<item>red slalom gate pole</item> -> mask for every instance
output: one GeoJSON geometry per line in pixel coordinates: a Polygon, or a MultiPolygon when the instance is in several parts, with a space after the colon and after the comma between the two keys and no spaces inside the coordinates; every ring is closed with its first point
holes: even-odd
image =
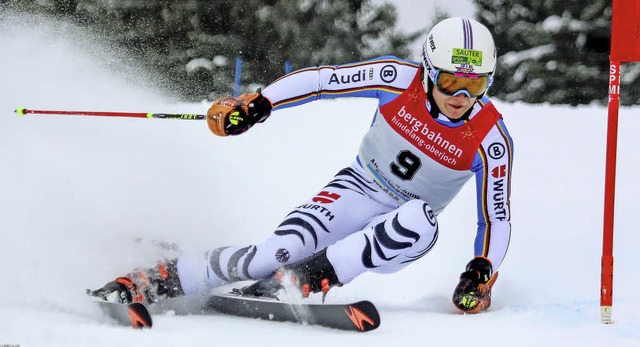
{"type": "Polygon", "coordinates": [[[183,120],[202,120],[206,119],[206,115],[194,114],[173,114],[165,113],[123,112],[113,112],[91,111],[78,111],[56,110],[35,110],[27,109],[23,107],[20,107],[14,111],[20,116],[24,116],[28,114],[53,115],[87,116],[119,117],[142,118],[176,119],[183,120]]]}
{"type": "Polygon", "coordinates": [[[616,166],[618,127],[619,93],[620,95],[620,67],[621,63],[618,61],[610,61],[610,67],[608,113],[605,184],[604,203],[603,248],[601,262],[601,291],[600,295],[601,317],[601,322],[607,324],[612,322],[611,312],[612,308],[613,278],[613,242],[616,166]]]}
{"type": "Polygon", "coordinates": [[[613,261],[614,207],[615,197],[616,161],[618,126],[618,117],[620,86],[620,63],[640,61],[640,0],[612,0],[612,11],[610,53],[608,119],[605,184],[603,242],[600,303],[601,307],[601,323],[612,323],[611,315],[613,286],[613,261]]]}

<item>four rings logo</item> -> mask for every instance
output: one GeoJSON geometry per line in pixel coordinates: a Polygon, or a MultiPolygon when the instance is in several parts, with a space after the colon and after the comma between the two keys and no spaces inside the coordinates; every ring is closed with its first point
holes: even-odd
{"type": "Polygon", "coordinates": [[[389,83],[393,82],[396,78],[397,76],[397,72],[396,68],[392,65],[386,65],[381,69],[380,73],[380,77],[384,82],[389,83]]]}

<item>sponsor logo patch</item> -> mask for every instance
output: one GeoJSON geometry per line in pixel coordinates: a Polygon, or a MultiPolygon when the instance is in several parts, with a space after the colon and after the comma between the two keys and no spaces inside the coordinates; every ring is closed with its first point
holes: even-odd
{"type": "Polygon", "coordinates": [[[506,176],[506,165],[501,165],[497,167],[496,167],[491,170],[491,173],[492,177],[497,178],[502,178],[506,176]]]}
{"type": "Polygon", "coordinates": [[[493,184],[493,194],[492,198],[493,202],[493,208],[496,219],[502,221],[507,220],[505,203],[504,180],[502,179],[497,179],[493,184]]]}
{"type": "MultiPolygon", "coordinates": [[[[345,84],[362,82],[366,80],[367,76],[367,70],[363,69],[351,74],[347,73],[333,73],[330,78],[328,84],[345,84]]],[[[370,77],[372,73],[370,70],[369,75],[370,77]]]]}
{"type": "Polygon", "coordinates": [[[434,52],[436,48],[436,46],[435,44],[433,35],[430,35],[429,38],[429,45],[432,53],[433,52],[434,52]]]}
{"type": "Polygon", "coordinates": [[[476,66],[482,66],[482,51],[478,50],[459,48],[454,48],[452,52],[452,56],[451,61],[452,64],[456,64],[476,66]]]}
{"type": "Polygon", "coordinates": [[[336,201],[341,197],[339,194],[333,193],[326,191],[322,191],[316,195],[312,200],[314,203],[328,204],[332,203],[336,201]]]}
{"type": "Polygon", "coordinates": [[[488,154],[491,158],[496,160],[502,158],[506,152],[505,147],[502,143],[495,142],[490,145],[488,149],[488,154]]]}
{"type": "Polygon", "coordinates": [[[288,261],[290,257],[290,254],[288,250],[283,248],[279,248],[281,249],[278,249],[275,255],[276,260],[281,263],[284,263],[288,261]]]}
{"type": "Polygon", "coordinates": [[[392,65],[385,65],[380,72],[380,77],[384,82],[389,83],[393,82],[397,77],[397,72],[396,68],[392,65]]]}

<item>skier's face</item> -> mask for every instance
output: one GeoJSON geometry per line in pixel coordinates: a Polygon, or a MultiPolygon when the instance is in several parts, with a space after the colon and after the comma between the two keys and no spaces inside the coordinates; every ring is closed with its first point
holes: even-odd
{"type": "Polygon", "coordinates": [[[446,116],[451,119],[459,119],[472,107],[476,100],[476,98],[472,97],[468,97],[464,94],[460,94],[456,96],[448,96],[440,92],[437,88],[433,87],[432,90],[433,97],[437,105],[442,113],[446,116]]]}

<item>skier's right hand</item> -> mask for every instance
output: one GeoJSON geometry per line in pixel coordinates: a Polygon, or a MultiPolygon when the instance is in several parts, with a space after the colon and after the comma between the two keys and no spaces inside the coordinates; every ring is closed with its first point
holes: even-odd
{"type": "Polygon", "coordinates": [[[236,98],[234,97],[225,97],[215,100],[207,113],[207,123],[209,128],[214,134],[219,136],[238,135],[245,132],[258,122],[262,122],[269,117],[272,107],[271,102],[259,93],[245,93],[236,98]]]}
{"type": "Polygon", "coordinates": [[[460,280],[454,291],[452,299],[454,305],[460,310],[465,313],[477,313],[488,308],[491,304],[491,290],[498,276],[498,272],[493,273],[491,264],[488,259],[481,257],[476,257],[467,264],[466,269],[460,276],[460,280]]]}

